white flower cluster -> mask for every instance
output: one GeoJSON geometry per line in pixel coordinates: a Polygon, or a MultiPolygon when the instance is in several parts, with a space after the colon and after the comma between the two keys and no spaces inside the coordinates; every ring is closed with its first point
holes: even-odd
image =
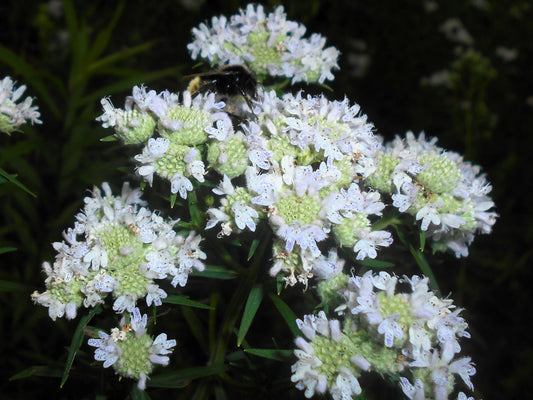
{"type": "Polygon", "coordinates": [[[115,129],[117,137],[127,144],[146,144],[141,153],[134,157],[138,163],[137,172],[147,182],[152,185],[154,173],[171,182],[171,193],[178,193],[185,199],[188,192],[193,190],[192,177],[199,182],[204,182],[205,167],[198,146],[208,141],[208,132],[214,125],[227,127],[232,130],[232,125],[227,113],[220,111],[224,106],[224,102],[216,102],[214,93],[205,95],[199,94],[193,98],[186,90],[181,97],[177,94],[166,91],[157,94],[154,90],[147,91],[145,87],[134,86],[132,96],[127,97],[124,109],[115,109],[107,97],[101,100],[105,113],[96,119],[106,128],[111,127],[115,129]]]}
{"type": "Polygon", "coordinates": [[[287,284],[293,285],[299,281],[306,286],[312,265],[322,253],[318,246],[333,233],[339,244],[353,249],[359,259],[376,258],[378,247],[391,245],[392,240],[390,232],[373,229],[372,224],[385,207],[377,191],[365,189],[360,182],[376,170],[375,154],[382,148],[370,124],[358,105],[351,105],[348,99],[332,102],[324,96],[317,97],[287,94],[280,99],[274,91],[260,91],[253,108],[254,118],[243,119],[238,126],[231,121],[235,114],[225,113],[224,103],[214,103],[213,94],[199,95],[193,99],[188,91],[183,93],[183,103],[178,103],[179,96],[169,92],[157,93],[136,87],[123,110],[114,109],[107,99],[103,99],[105,113],[99,119],[108,127],[115,127],[118,135],[130,137],[131,123],[125,123],[124,114],[137,112],[135,127],[144,125],[139,120],[155,120],[141,140],[126,143],[147,142],[142,153],[136,156],[138,174],[151,184],[155,174],[171,181],[171,193],[179,193],[183,199],[193,188],[190,175],[203,183],[205,170],[214,170],[222,176],[222,182],[212,191],[220,197],[220,203],[208,210],[207,229],[221,225],[220,237],[247,229],[254,232],[260,219],[266,219],[283,244],[275,243],[274,251],[277,261],[271,271],[273,276],[283,271],[287,284]]]}
{"type": "Polygon", "coordinates": [[[335,311],[344,318],[344,328],[341,332],[339,320],[328,320],[323,310],[317,316],[307,316],[296,322],[306,339],[298,338],[295,342],[299,349],[294,351],[299,360],[292,367],[293,374],[292,379],[299,389],[306,390],[306,397],[311,397],[315,392],[324,393],[328,388],[334,399],[349,399],[352,394],[358,395],[362,392],[357,378],[364,372],[374,371],[384,375],[409,375],[414,383],[402,376],[400,380],[402,390],[410,400],[425,399],[446,400],[454,389],[456,374],[460,377],[469,389],[474,390],[470,377],[475,374],[475,369],[469,357],[456,358],[461,349],[458,339],[471,336],[466,332],[467,324],[459,315],[462,309],[456,309],[451,300],[437,297],[428,287],[429,278],[416,276],[399,279],[384,272],[375,275],[370,271],[361,276],[348,278],[345,285],[339,288],[341,304],[335,311]],[[398,281],[411,287],[409,293],[398,293],[396,288],[398,281]]]}
{"type": "Polygon", "coordinates": [[[37,106],[32,106],[33,99],[28,96],[20,103],[16,103],[21,97],[26,89],[25,84],[15,89],[15,83],[8,75],[0,81],[0,131],[9,134],[16,130],[22,125],[29,121],[32,124],[40,124],[43,122],[39,119],[40,115],[37,106]]]}
{"type": "MultiPolygon", "coordinates": [[[[317,97],[287,94],[281,99],[272,91],[261,94],[255,112],[257,119],[242,125],[240,165],[244,165],[246,169],[233,167],[232,171],[245,171],[246,187],[235,187],[227,175],[213,192],[223,196],[220,207],[208,209],[208,229],[221,223],[221,236],[247,229],[255,231],[258,218],[266,218],[277,236],[284,244],[274,243],[275,264],[270,274],[286,273],[286,282],[291,285],[299,281],[306,285],[312,265],[322,253],[318,245],[333,232],[340,245],[351,247],[359,259],[376,258],[378,246],[388,246],[393,242],[389,232],[372,230],[370,218],[381,216],[384,206],[377,191],[365,191],[357,180],[374,172],[373,155],[380,146],[372,131],[373,126],[369,124],[357,105],[350,105],[348,100],[330,101],[323,96],[317,97]]],[[[228,143],[227,148],[235,148],[235,144],[228,144],[235,138],[218,136],[221,143],[228,143]]],[[[223,166],[230,161],[229,152],[219,152],[225,159],[217,161],[223,166]]]]}
{"type": "Polygon", "coordinates": [[[173,286],[184,286],[193,268],[201,271],[205,268],[201,260],[207,256],[199,249],[201,237],[192,232],[186,237],[177,234],[172,228],[177,221],[167,221],[143,206],[140,189],[133,190],[125,182],[120,196],[113,196],[109,184],[103,183],[104,194],[97,188],[93,189],[92,197],[86,197],[84,210],[77,215],[75,225],[63,233],[65,241],[53,243],[53,247],[58,253],[52,267],[47,261],[42,265],[47,277],[45,281],[47,290],[43,293],[33,292],[32,299],[37,303],[49,308],[49,315],[54,320],[65,315],[69,319],[75,318],[78,306],[93,307],[103,302],[110,292],[114,299],[113,309],[118,313],[133,311],[139,298],[144,297],[147,305],[162,305],[161,299],[167,297],[167,293],[156,284],[154,279],[170,279],[173,286]]]}
{"type": "Polygon", "coordinates": [[[359,370],[368,370],[370,364],[362,357],[355,355],[351,356],[349,352],[353,346],[349,337],[341,331],[339,320],[328,320],[325,314],[322,310],[317,316],[309,315],[304,316],[303,320],[297,320],[297,325],[309,342],[302,337],[296,338],[296,345],[300,348],[294,351],[298,360],[291,368],[292,372],[291,381],[295,382],[298,389],[305,390],[305,398],[311,398],[315,393],[324,393],[328,388],[334,400],[346,400],[353,399],[352,395],[358,396],[362,391],[358,380],[359,370]],[[344,351],[340,350],[344,347],[344,351]]]}
{"type": "Polygon", "coordinates": [[[171,353],[176,345],[176,340],[167,340],[166,333],[161,333],[154,339],[146,333],[147,315],[142,315],[137,307],[131,310],[129,324],[123,316],[120,328],[113,328],[110,335],[102,331],[98,331],[99,339],[89,339],[88,344],[96,348],[94,358],[98,361],[103,361],[103,368],[113,367],[116,373],[122,376],[138,380],[138,388],[143,391],[146,387],[146,380],[156,364],[166,366],[170,360],[167,354],[171,353]]]}
{"type": "Polygon", "coordinates": [[[305,26],[294,21],[287,21],[283,6],[279,6],[271,13],[266,15],[262,5],[255,6],[250,3],[245,10],[240,10],[239,14],[227,18],[223,16],[212,18],[211,27],[204,23],[192,31],[194,39],[188,46],[193,59],[200,57],[208,60],[211,65],[243,64],[247,66],[261,78],[266,75],[291,78],[293,84],[297,82],[316,82],[323,83],[327,80],[333,80],[332,69],[338,69],[337,59],[340,53],[333,47],[324,48],[326,40],[320,35],[316,33],[312,34],[309,39],[303,37],[306,30],[305,26]]]}
{"type": "Polygon", "coordinates": [[[486,234],[490,233],[497,217],[496,213],[490,210],[495,206],[489,195],[492,188],[478,166],[465,161],[458,153],[447,151],[436,145],[437,138],[427,140],[422,132],[417,139],[412,132],[407,132],[405,140],[397,136],[391,143],[386,144],[384,152],[376,153],[377,170],[367,178],[366,183],[382,192],[392,195],[393,205],[401,212],[406,212],[414,216],[416,220],[421,222],[420,229],[433,239],[433,245],[436,250],[449,249],[455,253],[456,257],[467,256],[469,246],[478,232],[486,234]]]}

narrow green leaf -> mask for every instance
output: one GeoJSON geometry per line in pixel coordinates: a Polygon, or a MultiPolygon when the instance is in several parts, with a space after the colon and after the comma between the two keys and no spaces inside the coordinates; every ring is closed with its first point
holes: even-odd
{"type": "Polygon", "coordinates": [[[116,141],[118,140],[116,136],[114,135],[109,135],[100,139],[101,142],[111,142],[116,141]]]}
{"type": "Polygon", "coordinates": [[[182,306],[180,308],[183,315],[190,328],[191,333],[196,339],[205,354],[209,356],[208,344],[207,339],[205,334],[206,330],[204,326],[195,313],[193,308],[182,306]]]}
{"type": "Polygon", "coordinates": [[[239,348],[248,331],[260,305],[263,297],[263,292],[261,286],[257,285],[251,289],[248,297],[243,314],[237,337],[237,344],[239,348]]]}
{"type": "MultiPolygon", "coordinates": [[[[90,41],[91,41],[89,28],[83,22],[77,31],[72,34],[70,38],[72,59],[71,70],[69,77],[68,85],[71,90],[71,101],[73,96],[77,97],[74,104],[78,104],[80,96],[86,83],[90,77],[88,70],[88,63],[87,54],[90,41]]],[[[69,109],[72,110],[78,108],[71,104],[69,109]]]]}
{"type": "Polygon", "coordinates": [[[0,250],[0,254],[16,251],[18,249],[15,247],[1,247],[0,250]]]}
{"type": "Polygon", "coordinates": [[[221,266],[207,265],[204,271],[199,271],[195,270],[189,275],[201,277],[218,279],[225,280],[234,279],[238,276],[237,272],[227,269],[221,266]]]}
{"type": "Polygon", "coordinates": [[[102,98],[116,93],[120,93],[126,91],[131,91],[132,86],[137,85],[141,82],[147,83],[167,76],[174,76],[178,74],[179,69],[174,67],[156,71],[144,73],[140,73],[136,70],[132,70],[123,68],[116,68],[104,70],[101,75],[113,76],[122,79],[118,80],[116,78],[112,84],[96,88],[93,92],[82,98],[79,102],[80,105],[93,104],[102,98]]]}
{"type": "Polygon", "coordinates": [[[185,296],[171,295],[166,298],[162,299],[163,303],[174,304],[197,308],[206,309],[214,309],[211,306],[191,300],[187,297],[185,296]]]}
{"type": "Polygon", "coordinates": [[[187,386],[191,380],[219,374],[227,370],[229,366],[223,365],[215,365],[209,366],[183,369],[153,376],[147,381],[147,386],[151,387],[168,388],[181,388],[187,386]]]}
{"type": "Polygon", "coordinates": [[[264,358],[281,361],[285,360],[293,354],[293,350],[271,349],[259,349],[255,348],[253,349],[249,348],[244,350],[245,352],[250,354],[264,358]]]}
{"type": "Polygon", "coordinates": [[[87,67],[88,72],[92,75],[98,72],[98,70],[114,64],[121,60],[129,58],[137,54],[148,51],[150,49],[156,44],[157,40],[153,40],[138,45],[134,47],[127,48],[123,50],[116,52],[105,57],[99,59],[94,62],[87,67]]]}
{"type": "Polygon", "coordinates": [[[195,192],[190,192],[187,197],[190,215],[192,224],[197,227],[201,229],[204,225],[204,221],[203,214],[200,209],[198,205],[198,201],[195,192]]]}
{"type": "Polygon", "coordinates": [[[368,259],[364,259],[366,260],[358,260],[359,263],[364,266],[370,268],[379,268],[377,269],[386,268],[390,268],[395,266],[395,264],[390,262],[378,260],[368,259]]]}
{"type": "Polygon", "coordinates": [[[10,174],[1,168],[0,169],[0,176],[1,176],[21,189],[32,196],[36,198],[37,196],[16,179],[16,175],[12,174],[10,174]]]}
{"type": "Polygon", "coordinates": [[[90,48],[89,60],[95,60],[100,56],[107,46],[111,37],[116,24],[120,17],[124,8],[125,1],[120,1],[116,8],[112,18],[108,25],[98,33],[98,35],[93,42],[91,49],[90,48]]]}
{"type": "Polygon", "coordinates": [[[254,239],[250,247],[250,249],[248,255],[247,261],[250,261],[253,256],[254,255],[257,248],[260,242],[258,239],[254,239]]]}
{"type": "Polygon", "coordinates": [[[71,37],[74,35],[78,28],[78,24],[76,16],[72,2],[72,0],[63,0],[63,10],[67,24],[67,27],[71,37]]]}
{"type": "Polygon", "coordinates": [[[432,290],[440,291],[437,281],[435,277],[429,264],[421,251],[416,249],[412,246],[409,246],[412,255],[419,266],[423,274],[431,280],[429,285],[432,290]]]}
{"type": "Polygon", "coordinates": [[[333,92],[333,89],[328,85],[323,83],[319,85],[324,88],[330,92],[333,92]]]}
{"type": "Polygon", "coordinates": [[[394,225],[394,227],[398,237],[403,244],[407,247],[409,247],[409,242],[408,244],[403,233],[398,227],[399,226],[394,225]]]}
{"type": "Polygon", "coordinates": [[[0,280],[0,292],[28,292],[29,288],[27,286],[20,283],[2,280],[0,280]]]}
{"type": "Polygon", "coordinates": [[[33,366],[17,373],[9,378],[10,381],[18,380],[23,379],[34,376],[47,377],[52,377],[59,378],[62,374],[62,369],[57,367],[45,366],[33,366]]]}
{"type": "Polygon", "coordinates": [[[425,231],[420,231],[420,251],[423,252],[424,252],[426,239],[426,235],[425,231]]]}
{"type": "Polygon", "coordinates": [[[223,387],[224,386],[218,385],[214,386],[215,400],[228,400],[228,396],[225,391],[223,387]]]}
{"type": "Polygon", "coordinates": [[[296,321],[297,318],[295,314],[285,302],[277,295],[270,293],[269,296],[285,321],[294,336],[300,336],[301,333],[297,326],[296,321]]]}
{"type": "Polygon", "coordinates": [[[177,193],[174,193],[170,195],[170,207],[173,208],[176,202],[177,197],[177,193]]]}
{"type": "Polygon", "coordinates": [[[84,329],[92,318],[97,314],[102,311],[100,304],[94,308],[90,310],[89,314],[81,318],[75,331],[69,350],[67,360],[65,367],[60,385],[60,388],[62,388],[66,382],[75,357],[80,347],[83,342],[84,334],[84,329]]]}
{"type": "MultiPolygon", "coordinates": [[[[227,362],[231,365],[233,363],[240,362],[238,361],[246,360],[246,355],[243,350],[238,350],[233,352],[226,354],[225,358],[227,362]]],[[[234,329],[234,334],[238,333],[234,329]]]]}

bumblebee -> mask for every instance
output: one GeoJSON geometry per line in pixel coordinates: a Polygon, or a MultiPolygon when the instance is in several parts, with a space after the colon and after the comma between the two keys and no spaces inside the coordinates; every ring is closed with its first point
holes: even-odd
{"type": "Polygon", "coordinates": [[[187,90],[194,96],[200,93],[204,93],[211,92],[217,94],[221,99],[227,103],[233,101],[237,96],[241,96],[244,101],[253,114],[252,104],[251,101],[257,99],[257,79],[253,73],[249,69],[242,65],[228,65],[216,70],[198,74],[185,76],[185,78],[193,78],[190,82],[187,90]]]}

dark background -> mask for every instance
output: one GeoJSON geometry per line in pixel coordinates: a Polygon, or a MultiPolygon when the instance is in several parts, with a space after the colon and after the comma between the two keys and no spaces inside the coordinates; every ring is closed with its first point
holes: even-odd
{"type": "MultiPolygon", "coordinates": [[[[466,159],[482,166],[493,186],[492,195],[500,215],[492,234],[477,237],[467,258],[459,260],[450,255],[428,256],[444,295],[449,294],[464,311],[473,337],[462,346],[477,364],[476,399],[519,399],[533,391],[533,349],[530,330],[532,299],[532,214],[530,210],[533,91],[531,69],[533,38],[533,7],[530,1],[447,1],[435,2],[386,0],[292,1],[285,8],[289,19],[306,24],[308,33],[318,32],[342,52],[329,97],[340,99],[345,95],[360,105],[378,131],[388,139],[411,130],[439,137],[439,146],[465,154],[466,159]],[[471,58],[461,58],[457,43],[451,42],[439,28],[450,17],[458,17],[473,38],[471,58]],[[453,72],[451,87],[433,87],[421,84],[422,79],[443,68],[453,72]],[[515,60],[505,61],[495,53],[499,45],[519,50],[515,60]],[[360,68],[361,55],[368,61],[365,68],[360,68]]],[[[73,2],[3,1],[0,6],[0,78],[7,75],[29,87],[25,95],[36,96],[44,125],[26,128],[22,134],[0,135],[0,167],[18,175],[18,179],[37,195],[36,199],[9,184],[0,185],[0,245],[17,249],[0,255],[0,279],[12,283],[1,285],[0,398],[32,398],[47,393],[63,398],[95,398],[102,388],[87,377],[86,363],[78,361],[65,387],[59,391],[59,378],[37,376],[8,382],[9,377],[34,365],[48,365],[62,371],[75,322],[51,322],[45,309],[33,306],[28,296],[35,289],[43,290],[42,260],[53,260],[51,242],[61,240],[60,232],[70,226],[88,188],[107,180],[117,186],[123,179],[131,179],[127,151],[115,142],[100,142],[108,133],[93,120],[100,112],[99,98],[109,94],[118,108],[133,85],[143,83],[157,90],[183,90],[185,85],[180,76],[192,72],[194,64],[187,51],[191,28],[217,14],[233,15],[243,3],[236,1],[203,1],[190,5],[185,1],[73,2]],[[104,34],[112,22],[115,26],[106,41],[104,34]]],[[[288,381],[284,397],[305,398],[288,381]]],[[[271,364],[279,376],[289,376],[289,364],[271,364]]],[[[115,384],[116,393],[127,393],[129,381],[115,384]]],[[[194,281],[189,294],[194,298],[194,281]]],[[[108,398],[124,398],[127,394],[117,395],[108,398]]]]}

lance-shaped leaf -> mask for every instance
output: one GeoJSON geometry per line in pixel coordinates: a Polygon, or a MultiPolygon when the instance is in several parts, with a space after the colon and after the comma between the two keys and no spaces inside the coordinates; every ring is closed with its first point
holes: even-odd
{"type": "Polygon", "coordinates": [[[167,303],[181,305],[191,307],[206,309],[212,309],[214,308],[210,306],[202,303],[191,300],[186,296],[171,295],[166,298],[162,299],[163,303],[167,303]]]}
{"type": "Polygon", "coordinates": [[[250,292],[246,303],[237,337],[237,345],[240,346],[246,335],[256,314],[263,297],[263,292],[261,286],[257,285],[252,288],[250,292]]]}
{"type": "Polygon", "coordinates": [[[244,352],[260,357],[280,361],[282,361],[293,354],[293,350],[271,349],[267,349],[249,348],[244,350],[246,351],[244,352]]]}
{"type": "Polygon", "coordinates": [[[95,315],[101,312],[101,306],[98,305],[90,311],[88,315],[82,317],[79,322],[74,334],[71,344],[69,348],[67,360],[61,381],[60,388],[62,388],[66,382],[75,357],[83,341],[84,335],[84,330],[89,322],[93,317],[95,315]]]}
{"type": "Polygon", "coordinates": [[[151,377],[147,382],[147,386],[151,387],[168,388],[181,388],[187,386],[191,380],[219,374],[227,370],[229,366],[223,365],[215,365],[209,366],[183,369],[158,375],[151,377]]]}
{"type": "Polygon", "coordinates": [[[297,318],[294,312],[290,308],[279,296],[274,294],[269,294],[270,297],[276,307],[287,324],[292,333],[295,337],[302,336],[297,326],[296,321],[297,318]]]}

